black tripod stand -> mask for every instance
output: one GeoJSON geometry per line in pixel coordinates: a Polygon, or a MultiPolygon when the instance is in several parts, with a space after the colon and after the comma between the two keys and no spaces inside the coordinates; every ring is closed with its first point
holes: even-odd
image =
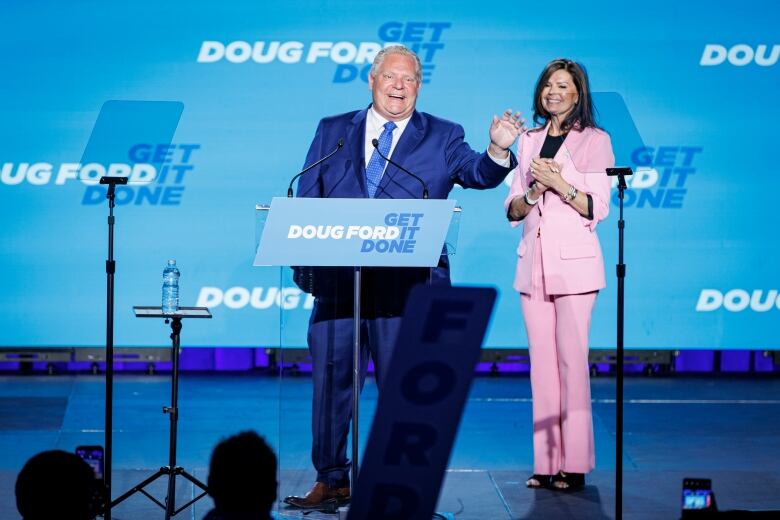
{"type": "Polygon", "coordinates": [[[626,272],[626,266],[623,261],[624,244],[623,239],[625,224],[623,217],[623,211],[624,193],[627,188],[625,177],[633,174],[632,168],[623,167],[619,168],[607,168],[607,174],[618,178],[619,213],[618,228],[618,262],[616,266],[617,286],[617,347],[616,366],[617,370],[616,379],[616,454],[615,519],[622,520],[623,476],[623,429],[624,353],[624,283],[626,272]]]}
{"type": "Polygon", "coordinates": [[[172,357],[173,361],[171,403],[169,407],[163,406],[163,413],[169,414],[170,420],[169,447],[169,463],[150,476],[110,503],[109,509],[119,504],[137,492],[141,493],[166,511],[165,519],[168,520],[208,494],[206,485],[177,465],[176,461],[177,443],[178,397],[180,334],[183,318],[211,318],[212,316],[206,307],[182,307],[173,314],[163,314],[160,307],[149,307],[137,306],[133,308],[137,318],[165,318],[166,323],[170,322],[172,332],[170,336],[172,343],[172,357]],[[180,507],[176,509],[175,498],[175,479],[178,474],[200,488],[203,492],[180,507]],[[168,483],[165,503],[158,500],[146,491],[145,487],[164,475],[168,477],[168,483]]]}

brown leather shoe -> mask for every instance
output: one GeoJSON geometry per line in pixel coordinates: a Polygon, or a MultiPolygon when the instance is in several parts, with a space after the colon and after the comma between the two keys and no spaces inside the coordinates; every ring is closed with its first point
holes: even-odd
{"type": "Polygon", "coordinates": [[[335,509],[339,506],[349,503],[350,499],[350,487],[337,488],[333,488],[322,482],[316,482],[309,492],[304,497],[296,496],[289,496],[284,499],[284,503],[299,509],[335,509]]]}

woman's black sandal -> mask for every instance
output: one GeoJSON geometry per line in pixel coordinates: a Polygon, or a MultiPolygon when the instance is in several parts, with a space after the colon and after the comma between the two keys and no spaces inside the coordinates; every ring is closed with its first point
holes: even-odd
{"type": "Polygon", "coordinates": [[[585,485],[585,475],[581,473],[565,473],[562,471],[551,478],[551,487],[554,489],[564,491],[574,491],[581,490],[585,485]],[[559,483],[563,484],[560,486],[557,484],[559,483]]]}
{"type": "Polygon", "coordinates": [[[552,482],[553,476],[551,475],[547,475],[533,474],[526,482],[526,487],[535,489],[542,488],[550,488],[552,482]],[[538,485],[531,482],[533,480],[538,481],[538,485]]]}

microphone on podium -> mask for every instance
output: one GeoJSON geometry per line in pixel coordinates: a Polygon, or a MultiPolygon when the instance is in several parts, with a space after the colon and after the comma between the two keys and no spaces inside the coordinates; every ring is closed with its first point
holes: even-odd
{"type": "Polygon", "coordinates": [[[371,143],[374,148],[382,158],[399,169],[417,180],[422,185],[423,189],[423,199],[428,199],[428,189],[426,183],[422,179],[399,164],[393,161],[387,157],[379,150],[378,145],[378,139],[373,139],[371,143]]]}
{"type": "Polygon", "coordinates": [[[324,162],[330,158],[334,155],[343,147],[345,143],[344,138],[339,138],[337,142],[336,148],[331,152],[317,161],[305,168],[299,173],[294,176],[291,180],[288,187],[287,195],[288,199],[293,197],[293,191],[292,186],[295,180],[310,170],[324,162]]]}

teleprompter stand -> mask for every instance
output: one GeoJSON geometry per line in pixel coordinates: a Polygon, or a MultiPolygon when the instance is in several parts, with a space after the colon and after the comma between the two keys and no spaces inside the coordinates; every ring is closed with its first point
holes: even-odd
{"type": "Polygon", "coordinates": [[[125,185],[128,181],[128,177],[109,177],[105,176],[100,179],[99,183],[108,186],[106,198],[108,199],[109,213],[107,221],[108,229],[108,256],[105,264],[107,281],[106,312],[106,337],[105,358],[106,362],[105,383],[105,404],[104,437],[105,448],[103,481],[106,500],[106,507],[104,513],[106,520],[111,520],[111,508],[110,503],[112,480],[112,450],[113,370],[114,328],[114,298],[116,263],[114,259],[114,230],[115,218],[114,214],[115,200],[115,190],[117,185],[125,185]]]}
{"type": "Polygon", "coordinates": [[[624,198],[624,192],[628,188],[625,177],[633,174],[632,168],[622,167],[616,168],[607,168],[607,175],[612,176],[617,176],[618,180],[617,184],[619,201],[618,240],[618,262],[616,266],[617,288],[617,336],[616,340],[617,346],[616,373],[616,453],[615,520],[622,520],[623,476],[623,411],[624,389],[624,302],[626,266],[624,262],[624,234],[625,222],[623,218],[624,198]]]}
{"type": "Polygon", "coordinates": [[[154,307],[134,306],[135,316],[139,318],[163,318],[171,324],[172,356],[173,362],[172,375],[171,406],[163,406],[163,413],[169,414],[170,420],[169,447],[169,461],[167,466],[161,467],[158,471],[135,486],[112,502],[111,507],[116,506],[137,492],[141,493],[165,510],[165,519],[168,520],[182,511],[207,494],[207,486],[176,464],[177,438],[179,362],[180,334],[182,327],[182,318],[213,318],[207,307],[181,307],[173,314],[163,314],[160,307],[154,307]],[[175,479],[178,474],[200,488],[203,492],[177,509],[175,502],[175,479]],[[158,500],[146,491],[146,487],[159,478],[168,476],[168,483],[165,503],[158,500]]]}
{"type": "MultiPolygon", "coordinates": [[[[120,177],[109,165],[126,162],[128,150],[139,143],[156,143],[161,146],[171,142],[183,110],[183,104],[178,102],[156,101],[109,100],[103,104],[78,165],[98,164],[105,167],[108,174],[100,178],[99,183],[107,187],[106,194],[109,208],[108,223],[108,256],[105,266],[107,282],[106,300],[105,397],[105,418],[104,429],[105,439],[103,493],[106,498],[103,513],[105,520],[111,520],[112,472],[113,447],[112,440],[113,417],[114,337],[114,299],[116,264],[114,257],[114,215],[116,187],[135,182],[149,182],[149,179],[141,179],[134,174],[135,170],[126,172],[130,177],[120,177]]],[[[83,168],[79,175],[80,180],[91,184],[94,180],[83,168]]],[[[156,170],[162,166],[162,159],[156,160],[146,164],[156,170]]]]}

